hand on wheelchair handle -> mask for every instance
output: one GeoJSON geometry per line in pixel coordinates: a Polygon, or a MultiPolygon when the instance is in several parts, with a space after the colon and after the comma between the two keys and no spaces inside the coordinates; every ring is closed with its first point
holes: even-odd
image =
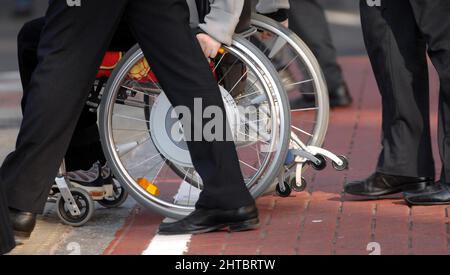
{"type": "Polygon", "coordinates": [[[217,54],[221,48],[222,44],[207,34],[203,33],[201,33],[196,36],[201,46],[202,50],[205,55],[205,56],[209,61],[209,58],[214,58],[218,55],[217,54]]]}

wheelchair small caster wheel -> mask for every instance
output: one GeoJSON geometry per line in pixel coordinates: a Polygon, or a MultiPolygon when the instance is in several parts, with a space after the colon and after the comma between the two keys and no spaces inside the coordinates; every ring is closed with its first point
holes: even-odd
{"type": "Polygon", "coordinates": [[[124,204],[128,197],[128,193],[127,192],[120,184],[117,180],[113,179],[112,178],[113,184],[112,182],[113,195],[109,197],[106,197],[98,202],[100,205],[106,208],[117,208],[124,204]]]}
{"type": "Polygon", "coordinates": [[[320,171],[324,170],[327,166],[327,164],[326,160],[324,156],[318,154],[314,156],[321,162],[317,164],[312,161],[309,162],[309,163],[315,170],[320,171]]]}
{"type": "Polygon", "coordinates": [[[75,215],[71,213],[66,202],[65,201],[62,196],[59,196],[56,203],[56,209],[58,217],[62,220],[63,223],[74,227],[78,227],[83,225],[87,223],[91,218],[95,210],[94,206],[94,202],[90,196],[85,190],[78,188],[74,188],[70,190],[74,200],[80,211],[80,215],[75,215]]]}
{"type": "Polygon", "coordinates": [[[277,184],[276,189],[276,194],[281,197],[288,197],[290,196],[292,192],[292,188],[291,187],[288,183],[284,182],[283,184],[284,188],[284,191],[281,190],[281,188],[279,184],[277,184]]]}
{"type": "Polygon", "coordinates": [[[332,164],[333,168],[338,171],[343,171],[347,169],[348,169],[349,163],[347,157],[341,155],[337,157],[343,162],[342,165],[339,165],[333,161],[332,164]]]}
{"type": "Polygon", "coordinates": [[[297,184],[296,180],[294,177],[291,181],[291,185],[292,189],[296,192],[302,192],[306,190],[307,185],[307,181],[302,177],[301,181],[301,185],[297,184]]]}

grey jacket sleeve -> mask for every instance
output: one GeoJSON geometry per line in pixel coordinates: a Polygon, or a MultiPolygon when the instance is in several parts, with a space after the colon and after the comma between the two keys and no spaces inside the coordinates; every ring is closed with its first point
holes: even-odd
{"type": "Polygon", "coordinates": [[[264,14],[267,14],[276,12],[280,9],[289,9],[290,7],[289,0],[259,0],[257,5],[256,8],[257,12],[264,14]]]}
{"type": "MultiPolygon", "coordinates": [[[[211,10],[209,14],[205,17],[205,23],[197,25],[209,35],[220,42],[229,45],[231,44],[233,35],[243,9],[244,0],[209,0],[211,4],[211,10]]],[[[191,25],[194,24],[194,25],[199,22],[198,18],[198,14],[196,10],[195,0],[187,0],[189,6],[191,10],[191,25]],[[192,9],[195,9],[195,14],[197,14],[196,19],[192,17],[192,9]]]]}

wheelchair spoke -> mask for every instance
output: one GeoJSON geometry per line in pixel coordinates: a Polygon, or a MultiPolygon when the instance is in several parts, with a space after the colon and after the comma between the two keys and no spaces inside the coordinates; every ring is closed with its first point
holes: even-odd
{"type": "Polygon", "coordinates": [[[155,176],[152,182],[154,183],[152,184],[156,184],[157,183],[157,179],[162,170],[166,163],[167,159],[163,158],[164,161],[162,163],[155,176]]]}
{"type": "Polygon", "coordinates": [[[235,98],[235,100],[239,100],[250,96],[253,95],[261,93],[259,92],[261,91],[257,91],[244,95],[239,96],[235,98]]]}
{"type": "Polygon", "coordinates": [[[313,136],[312,134],[305,131],[297,127],[291,125],[291,129],[292,128],[302,133],[311,137],[313,137],[313,136]]]}
{"type": "MultiPolygon", "coordinates": [[[[142,131],[141,133],[136,134],[128,136],[126,137],[129,139],[133,140],[138,137],[144,134],[142,131]]],[[[144,133],[147,134],[148,134],[148,132],[144,133]]],[[[139,146],[141,145],[140,143],[139,146]]]]}
{"type": "MultiPolygon", "coordinates": [[[[238,131],[238,133],[244,135],[248,137],[253,138],[253,136],[247,134],[241,131],[238,131]]],[[[264,143],[268,145],[270,145],[270,143],[260,139],[255,140],[263,143],[264,143]]]]}
{"type": "Polygon", "coordinates": [[[224,53],[219,60],[215,66],[213,70],[213,73],[216,72],[217,69],[223,60],[224,58],[227,54],[228,53],[224,53]]]}
{"type": "Polygon", "coordinates": [[[306,123],[312,124],[316,124],[318,122],[316,121],[307,120],[301,119],[296,119],[296,121],[300,121],[306,123]]]}
{"type": "MultiPolygon", "coordinates": [[[[151,76],[150,79],[150,80],[152,83],[153,84],[157,87],[158,87],[158,89],[162,91],[163,90],[160,85],[156,82],[154,80],[151,76]]],[[[149,71],[148,73],[149,75],[151,71],[149,71]]]]}
{"type": "Polygon", "coordinates": [[[291,112],[303,112],[312,111],[316,111],[320,109],[317,107],[313,107],[311,108],[304,108],[291,110],[291,112]]]}
{"type": "MultiPolygon", "coordinates": [[[[243,94],[243,96],[239,96],[235,98],[235,101],[239,101],[241,99],[248,97],[248,96],[260,93],[262,92],[258,90],[244,96],[243,94]]],[[[252,82],[252,83],[248,88],[247,86],[246,90],[250,90],[255,86],[258,81],[257,78],[256,80],[252,82]]],[[[248,74],[248,71],[247,72],[248,74]]]]}
{"type": "Polygon", "coordinates": [[[116,131],[122,131],[137,132],[147,132],[148,134],[149,130],[147,129],[134,129],[118,128],[114,128],[111,130],[116,131]]]}
{"type": "Polygon", "coordinates": [[[299,57],[297,54],[293,59],[288,62],[282,70],[278,71],[280,73],[284,72],[294,61],[297,61],[295,60],[299,58],[299,57]]]}
{"type": "MultiPolygon", "coordinates": [[[[121,159],[122,158],[126,156],[130,153],[134,151],[142,145],[146,143],[152,139],[149,137],[141,141],[135,143],[137,144],[130,150],[129,150],[125,153],[120,155],[121,159]]],[[[116,146],[116,150],[120,153],[120,149],[119,149],[121,145],[117,145],[119,146],[116,146]]]]}
{"type": "Polygon", "coordinates": [[[114,114],[115,117],[118,117],[126,119],[139,121],[143,122],[150,123],[150,121],[142,119],[132,117],[123,115],[114,114]]]}
{"type": "MultiPolygon", "coordinates": [[[[149,96],[156,97],[161,93],[154,93],[146,92],[138,90],[135,88],[123,85],[121,85],[121,87],[130,91],[146,95],[149,96]]],[[[158,87],[161,92],[162,90],[162,89],[158,87]]]]}
{"type": "Polygon", "coordinates": [[[242,80],[242,78],[243,80],[245,76],[246,77],[248,73],[248,69],[239,79],[234,85],[232,88],[229,92],[231,94],[238,85],[242,80]]]}
{"type": "Polygon", "coordinates": [[[261,167],[262,162],[261,161],[261,157],[262,153],[257,146],[258,145],[254,145],[249,147],[254,150],[257,154],[256,154],[258,162],[258,163],[261,167]]]}
{"type": "Polygon", "coordinates": [[[127,100],[118,99],[117,98],[116,103],[120,103],[127,106],[139,108],[148,108],[153,106],[140,102],[142,101],[132,100],[127,99],[127,100]]]}
{"type": "Polygon", "coordinates": [[[263,165],[262,164],[261,160],[261,156],[262,152],[259,150],[257,149],[259,148],[255,148],[255,150],[256,150],[258,154],[257,155],[259,166],[263,165]]]}
{"type": "Polygon", "coordinates": [[[219,86],[221,82],[222,84],[222,82],[231,71],[234,65],[237,65],[235,64],[239,61],[238,60],[237,58],[231,65],[222,77],[218,82],[219,86]]]}
{"type": "Polygon", "coordinates": [[[162,91],[163,90],[161,86],[160,87],[159,83],[156,83],[153,78],[150,78],[152,83],[162,91]]]}
{"type": "Polygon", "coordinates": [[[239,160],[239,162],[248,167],[251,169],[255,170],[253,171],[258,171],[258,169],[245,162],[246,161],[239,160]]]}
{"type": "Polygon", "coordinates": [[[137,164],[136,164],[131,167],[126,168],[129,170],[132,170],[136,168],[141,166],[149,161],[150,161],[159,156],[163,156],[159,153],[154,155],[153,156],[142,161],[137,164]]]}
{"type": "Polygon", "coordinates": [[[306,80],[293,83],[286,84],[285,86],[288,87],[299,85],[312,82],[314,81],[313,79],[310,79],[306,80]]]}

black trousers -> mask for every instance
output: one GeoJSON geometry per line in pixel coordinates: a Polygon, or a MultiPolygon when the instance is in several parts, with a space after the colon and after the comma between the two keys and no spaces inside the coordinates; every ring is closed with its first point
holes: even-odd
{"type": "MultiPolygon", "coordinates": [[[[47,11],[45,25],[41,34],[38,52],[38,65],[31,78],[23,119],[15,151],[7,157],[0,171],[0,181],[6,192],[9,206],[20,210],[38,213],[42,212],[49,190],[69,144],[87,97],[90,86],[94,81],[97,70],[122,17],[126,19],[134,36],[141,46],[173,106],[186,106],[193,112],[195,98],[203,98],[203,107],[218,106],[225,112],[224,105],[216,82],[198,44],[189,27],[189,12],[185,0],[110,0],[82,1],[81,7],[69,7],[64,0],[51,0],[47,11]]],[[[192,160],[205,185],[197,204],[198,208],[216,208],[231,209],[255,203],[244,183],[233,141],[218,141],[208,142],[204,141],[188,142],[192,160]]]]}
{"type": "Polygon", "coordinates": [[[332,41],[328,23],[326,19],[323,7],[315,0],[290,0],[290,6],[289,23],[290,27],[310,48],[316,57],[323,71],[329,90],[332,91],[336,89],[345,82],[343,77],[342,70],[337,61],[337,53],[332,41]]]}
{"type": "Polygon", "coordinates": [[[429,90],[427,60],[426,51],[438,72],[440,80],[439,113],[439,124],[438,129],[440,156],[443,162],[442,181],[450,184],[450,21],[447,17],[450,13],[450,2],[446,0],[408,0],[382,1],[382,7],[369,7],[366,0],[362,0],[360,5],[364,36],[367,49],[382,97],[383,110],[382,141],[382,151],[379,158],[378,171],[389,174],[405,176],[435,177],[435,172],[432,153],[429,116],[429,90]]]}
{"type": "Polygon", "coordinates": [[[15,247],[15,242],[10,220],[8,206],[7,201],[5,193],[0,185],[0,255],[7,253],[15,247]]]}
{"type": "MultiPolygon", "coordinates": [[[[68,149],[65,156],[66,168],[70,171],[90,169],[93,164],[98,161],[104,166],[106,160],[101,146],[97,121],[97,114],[91,111],[89,106],[85,105],[83,109],[75,129],[68,149]]],[[[17,42],[18,48],[18,60],[21,79],[24,92],[22,100],[22,110],[25,110],[25,108],[29,93],[28,87],[30,83],[32,75],[38,64],[37,52],[42,30],[45,24],[45,18],[43,17],[25,23],[19,33],[17,42]]],[[[119,25],[109,46],[109,51],[120,51],[125,52],[129,50],[136,42],[130,30],[126,21],[122,20],[119,25]]]]}

